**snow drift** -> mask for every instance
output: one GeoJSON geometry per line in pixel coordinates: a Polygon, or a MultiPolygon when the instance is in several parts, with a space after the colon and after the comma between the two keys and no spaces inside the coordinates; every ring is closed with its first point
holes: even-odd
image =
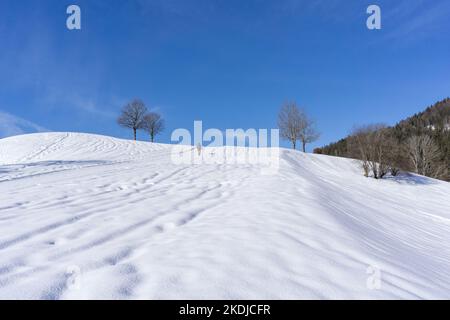
{"type": "Polygon", "coordinates": [[[378,298],[449,299],[450,292],[450,183],[413,175],[378,180],[365,178],[352,160],[280,150],[280,168],[276,175],[262,175],[258,164],[204,164],[178,165],[171,163],[171,145],[129,141],[94,135],[70,133],[41,133],[0,139],[0,299],[129,299],[139,298],[162,299],[261,299],[346,298],[357,299],[378,298]]]}

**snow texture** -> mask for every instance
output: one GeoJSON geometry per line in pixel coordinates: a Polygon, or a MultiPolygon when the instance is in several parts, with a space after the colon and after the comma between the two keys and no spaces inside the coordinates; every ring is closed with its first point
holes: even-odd
{"type": "MultiPolygon", "coordinates": [[[[173,164],[170,156],[173,146],[123,140],[102,136],[74,133],[39,133],[0,139],[0,298],[13,299],[333,299],[341,298],[358,299],[415,299],[450,299],[450,183],[410,174],[379,180],[366,178],[353,160],[281,149],[279,169],[275,175],[263,175],[258,164],[173,164]]],[[[187,147],[185,152],[198,152],[187,147]]]]}

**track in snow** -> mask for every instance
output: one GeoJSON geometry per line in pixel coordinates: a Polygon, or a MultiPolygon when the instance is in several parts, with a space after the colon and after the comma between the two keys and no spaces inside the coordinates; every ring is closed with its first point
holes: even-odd
{"type": "Polygon", "coordinates": [[[70,133],[48,133],[20,136],[0,140],[0,298],[39,298],[43,299],[88,298],[219,298],[253,299],[295,298],[450,298],[450,188],[448,183],[412,175],[379,181],[363,178],[352,160],[281,150],[280,171],[275,175],[262,175],[259,165],[200,164],[176,165],[170,161],[171,146],[129,141],[94,135],[70,133]],[[369,266],[381,270],[381,288],[373,291],[367,286],[369,266]],[[74,277],[71,270],[80,270],[75,287],[71,284],[74,277]]]}

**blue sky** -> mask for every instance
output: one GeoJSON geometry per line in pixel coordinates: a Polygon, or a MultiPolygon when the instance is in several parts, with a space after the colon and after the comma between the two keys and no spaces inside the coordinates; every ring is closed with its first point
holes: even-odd
{"type": "MultiPolygon", "coordinates": [[[[396,1],[332,0],[147,0],[113,1],[1,0],[0,7],[0,111],[9,115],[3,119],[16,117],[54,131],[81,131],[130,138],[133,132],[117,127],[115,120],[122,106],[132,98],[139,97],[152,109],[162,112],[168,127],[158,141],[169,142],[172,130],[179,128],[192,129],[194,120],[203,120],[204,128],[275,128],[278,110],[283,102],[294,100],[306,109],[316,121],[322,137],[308,149],[345,137],[355,124],[382,122],[392,124],[443,98],[450,96],[450,0],[400,0],[396,1]],[[82,12],[82,31],[69,31],[66,27],[66,7],[71,4],[80,5],[82,12]],[[382,11],[382,30],[371,31],[366,28],[368,4],[378,4],[382,11]]],[[[148,139],[141,132],[140,139],[148,139]]]]}

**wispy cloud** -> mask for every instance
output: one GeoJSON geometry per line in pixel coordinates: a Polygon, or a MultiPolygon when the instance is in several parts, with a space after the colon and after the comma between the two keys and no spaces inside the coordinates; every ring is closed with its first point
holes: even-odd
{"type": "Polygon", "coordinates": [[[447,0],[425,1],[419,0],[414,2],[408,1],[401,2],[391,10],[386,12],[385,19],[390,22],[390,29],[384,36],[383,40],[398,40],[408,42],[412,39],[418,39],[429,36],[433,34],[437,34],[449,31],[450,2],[447,0]]]}
{"type": "Polygon", "coordinates": [[[0,138],[28,133],[43,132],[51,131],[47,129],[30,121],[2,111],[0,111],[0,138]]]}
{"type": "Polygon", "coordinates": [[[62,37],[61,29],[53,28],[51,24],[39,23],[43,12],[32,14],[30,18],[33,28],[33,32],[24,29],[23,25],[14,25],[15,32],[21,36],[11,37],[11,32],[3,34],[4,30],[0,27],[0,37],[4,37],[9,49],[0,51],[0,68],[4,71],[0,75],[3,89],[7,92],[26,92],[30,103],[33,107],[42,108],[42,112],[61,112],[74,111],[79,114],[92,115],[100,117],[112,117],[111,106],[117,107],[110,102],[114,100],[109,93],[101,89],[105,79],[106,67],[102,60],[95,57],[104,53],[99,46],[92,45],[87,53],[82,45],[86,40],[79,35],[78,42],[74,41],[78,45],[62,46],[57,41],[62,37]]]}
{"type": "Polygon", "coordinates": [[[80,112],[102,117],[109,118],[115,117],[116,113],[112,112],[110,108],[112,106],[116,108],[120,107],[123,103],[123,100],[112,97],[105,101],[105,98],[100,99],[98,95],[90,93],[83,94],[83,90],[75,91],[71,92],[63,91],[57,88],[48,87],[44,89],[42,94],[39,98],[39,102],[41,105],[45,105],[51,109],[56,108],[73,109],[80,112]]]}

